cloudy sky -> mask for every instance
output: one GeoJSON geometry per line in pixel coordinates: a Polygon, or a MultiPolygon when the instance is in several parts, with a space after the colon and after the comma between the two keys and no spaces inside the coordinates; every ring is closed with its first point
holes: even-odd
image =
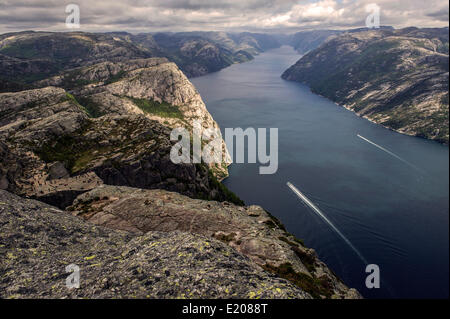
{"type": "Polygon", "coordinates": [[[73,3],[80,7],[81,31],[117,31],[140,32],[210,30],[223,31],[269,31],[276,30],[295,31],[301,29],[347,28],[364,27],[367,15],[366,8],[367,4],[376,3],[381,9],[381,25],[391,25],[397,28],[409,26],[430,27],[449,26],[449,6],[447,0],[248,0],[117,0],[113,1],[85,0],[0,0],[0,33],[24,30],[40,30],[65,31],[66,5],[73,3]]]}

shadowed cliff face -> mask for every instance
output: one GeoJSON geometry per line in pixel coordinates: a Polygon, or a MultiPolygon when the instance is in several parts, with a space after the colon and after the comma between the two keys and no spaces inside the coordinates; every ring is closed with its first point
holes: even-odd
{"type": "Polygon", "coordinates": [[[448,28],[440,29],[422,29],[410,28],[400,30],[345,33],[332,39],[306,55],[282,75],[284,79],[302,82],[310,86],[314,92],[327,97],[366,118],[402,133],[436,140],[448,144],[448,68],[449,64],[448,45],[448,28]]]}
{"type": "MultiPolygon", "coordinates": [[[[117,103],[118,112],[95,118],[72,96],[61,88],[47,87],[42,89],[0,94],[0,109],[2,113],[0,120],[0,146],[2,157],[0,164],[0,179],[2,188],[24,196],[36,197],[61,207],[68,206],[77,195],[103,183],[148,188],[161,188],[178,192],[197,198],[225,200],[241,203],[240,200],[219,183],[208,167],[202,164],[190,164],[174,165],[170,159],[170,151],[173,144],[170,140],[170,129],[140,112],[126,111],[117,103]]],[[[172,91],[177,98],[184,99],[183,91],[172,91]]],[[[192,100],[187,99],[184,107],[187,109],[192,100]]],[[[203,115],[213,122],[208,112],[203,115]]],[[[105,106],[101,110],[105,112],[109,109],[105,106]]],[[[169,64],[169,70],[176,67],[169,64]]]]}

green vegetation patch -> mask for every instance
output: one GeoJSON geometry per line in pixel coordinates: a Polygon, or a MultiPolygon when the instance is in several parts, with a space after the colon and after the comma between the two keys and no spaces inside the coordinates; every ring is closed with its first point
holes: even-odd
{"type": "Polygon", "coordinates": [[[26,43],[22,45],[18,43],[12,43],[14,44],[7,45],[0,49],[1,53],[6,55],[24,59],[30,59],[35,57],[39,55],[39,51],[34,47],[32,43],[26,43]]]}
{"type": "MultiPolygon", "coordinates": [[[[50,163],[58,161],[64,163],[64,165],[72,175],[86,169],[91,162],[98,157],[107,154],[118,147],[115,145],[101,146],[100,147],[96,141],[84,140],[81,137],[82,133],[88,128],[84,128],[70,136],[68,135],[63,136],[54,141],[44,144],[40,148],[35,150],[35,152],[45,163],[50,163]]],[[[125,144],[124,148],[128,146],[125,144]]]]}
{"type": "Polygon", "coordinates": [[[315,266],[316,259],[315,258],[312,254],[308,253],[301,249],[297,246],[291,246],[292,251],[297,255],[302,262],[304,266],[308,269],[309,272],[314,273],[316,267],[315,266]]]}
{"type": "Polygon", "coordinates": [[[82,97],[77,99],[91,117],[96,118],[100,117],[106,114],[105,112],[101,111],[101,109],[100,104],[96,103],[92,98],[86,97],[82,97]]]}
{"type": "MultiPolygon", "coordinates": [[[[301,261],[306,268],[307,268],[309,272],[314,273],[315,269],[315,263],[316,261],[315,256],[302,250],[296,242],[293,242],[283,236],[278,237],[280,240],[285,242],[291,246],[291,249],[301,261]]],[[[303,242],[297,239],[294,239],[298,242],[301,242],[304,247],[303,242]]]]}
{"type": "Polygon", "coordinates": [[[92,117],[88,109],[79,103],[77,99],[71,94],[66,92],[66,94],[67,100],[72,102],[78,106],[80,108],[88,115],[91,117],[92,117]]]}
{"type": "Polygon", "coordinates": [[[102,116],[106,114],[106,113],[101,111],[101,109],[100,104],[96,103],[92,98],[86,97],[77,98],[71,94],[70,93],[66,93],[67,100],[71,101],[77,105],[87,114],[92,118],[97,118],[102,116]]]}
{"type": "MultiPolygon", "coordinates": [[[[231,191],[224,185],[220,182],[217,179],[210,170],[208,170],[209,178],[212,184],[212,186],[218,188],[220,192],[224,194],[225,198],[225,200],[235,204],[239,206],[244,206],[245,204],[236,194],[231,191]]],[[[210,200],[213,198],[208,198],[206,199],[210,200]]]]}
{"type": "Polygon", "coordinates": [[[141,99],[130,97],[126,97],[129,99],[138,107],[146,113],[156,115],[165,118],[174,118],[183,119],[184,117],[182,113],[179,108],[175,106],[165,102],[160,103],[156,101],[152,100],[145,99],[141,99]]]}
{"type": "Polygon", "coordinates": [[[159,149],[161,144],[162,135],[157,134],[151,129],[144,131],[140,134],[132,139],[127,137],[132,136],[136,130],[136,126],[142,123],[131,122],[126,118],[115,120],[103,117],[97,120],[87,120],[83,127],[70,135],[62,136],[43,145],[34,147],[34,152],[44,161],[48,163],[58,161],[65,163],[65,167],[73,174],[86,170],[93,161],[99,158],[105,159],[104,166],[123,167],[124,162],[118,159],[114,160],[110,159],[112,155],[129,154],[137,153],[142,157],[151,154],[159,149]],[[103,128],[107,130],[107,136],[91,137],[91,132],[102,132],[103,128]],[[148,142],[150,142],[149,145],[142,149],[138,149],[148,142]],[[99,138],[104,139],[104,143],[100,143],[99,138]]]}
{"type": "Polygon", "coordinates": [[[89,113],[87,109],[79,103],[77,99],[71,94],[66,92],[66,96],[67,100],[72,102],[82,109],[85,113],[89,115],[89,113]]]}
{"type": "Polygon", "coordinates": [[[282,222],[270,213],[267,211],[265,211],[271,219],[271,221],[267,221],[266,223],[269,227],[273,228],[277,227],[286,232],[288,231],[286,230],[285,226],[281,223],[282,222]]]}
{"type": "Polygon", "coordinates": [[[103,83],[106,85],[120,81],[127,73],[125,71],[121,70],[116,74],[112,76],[103,83]]]}
{"type": "MultiPolygon", "coordinates": [[[[293,239],[295,242],[290,241],[289,239],[283,236],[280,236],[279,239],[287,243],[291,246],[298,246],[298,244],[299,244],[304,247],[305,247],[303,240],[293,237],[293,239]]],[[[293,236],[292,234],[291,236],[293,236]]]]}
{"type": "Polygon", "coordinates": [[[288,280],[294,284],[310,294],[314,298],[321,299],[323,295],[327,298],[331,298],[333,291],[331,284],[327,279],[323,278],[314,278],[308,275],[301,273],[295,271],[290,263],[284,263],[278,267],[268,264],[264,265],[263,267],[265,270],[275,274],[282,278],[288,280]]]}
{"type": "Polygon", "coordinates": [[[82,163],[88,163],[92,158],[92,152],[86,151],[84,145],[79,144],[77,140],[70,136],[64,136],[60,138],[53,144],[52,143],[44,144],[40,149],[36,151],[37,155],[44,161],[48,163],[58,161],[64,163],[66,168],[67,168],[73,173],[78,169],[76,168],[82,166],[82,163]]]}

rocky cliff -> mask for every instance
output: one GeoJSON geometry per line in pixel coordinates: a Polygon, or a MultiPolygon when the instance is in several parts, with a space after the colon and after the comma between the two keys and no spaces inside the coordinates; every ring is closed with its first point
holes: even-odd
{"type": "Polygon", "coordinates": [[[309,298],[312,296],[288,281],[267,272],[258,267],[249,259],[225,243],[212,238],[180,231],[168,232],[149,231],[144,234],[113,230],[91,224],[60,210],[37,201],[23,199],[0,189],[0,253],[2,257],[0,261],[0,298],[136,298],[140,299],[151,298],[309,298]],[[66,272],[66,266],[76,264],[80,269],[80,289],[70,289],[66,288],[66,278],[71,274],[66,272]]]}
{"type": "MultiPolygon", "coordinates": [[[[71,60],[72,66],[32,83],[33,89],[0,93],[0,252],[3,257],[0,264],[0,298],[218,298],[360,298],[358,292],[345,286],[317,257],[314,251],[285,231],[279,221],[259,207],[244,207],[243,202],[219,181],[227,175],[225,162],[218,165],[194,164],[174,164],[169,157],[174,141],[170,140],[171,128],[181,126],[191,129],[193,120],[199,120],[204,127],[218,128],[196,90],[176,65],[164,58],[137,58],[133,55],[118,59],[109,51],[103,59],[101,54],[92,56],[80,54],[80,60],[71,60]],[[76,263],[82,270],[82,288],[70,291],[65,285],[65,266],[76,263]]],[[[16,48],[8,35],[3,41],[3,47],[16,48]]],[[[105,36],[107,40],[124,41],[115,34],[105,36]]],[[[54,50],[63,46],[56,40],[54,50]]],[[[79,41],[94,41],[89,37],[79,41]]],[[[103,47],[103,42],[92,47],[103,47]]]]}
{"type": "Polygon", "coordinates": [[[142,114],[110,114],[95,118],[69,94],[60,88],[49,87],[41,89],[0,94],[0,109],[2,113],[0,120],[0,148],[2,155],[0,166],[0,187],[23,196],[34,197],[62,207],[70,203],[78,194],[102,183],[149,188],[161,188],[180,192],[192,197],[240,202],[232,193],[227,191],[211,172],[210,168],[203,164],[188,164],[174,165],[170,159],[170,150],[173,144],[170,140],[170,130],[166,127],[142,114]]]}
{"type": "Polygon", "coordinates": [[[148,191],[123,187],[101,186],[79,197],[66,212],[40,202],[21,198],[0,189],[0,251],[3,256],[0,266],[0,297],[5,298],[266,298],[361,298],[358,293],[342,284],[316,256],[313,250],[308,249],[280,227],[278,221],[259,207],[238,207],[231,204],[193,200],[178,194],[159,190],[148,191]],[[72,263],[81,268],[81,289],[67,289],[65,280],[68,276],[64,268],[72,263]]]}
{"type": "MultiPolygon", "coordinates": [[[[198,121],[204,129],[213,129],[217,131],[211,138],[222,138],[219,127],[207,110],[197,90],[175,64],[160,58],[152,58],[150,59],[130,60],[118,63],[106,62],[82,68],[74,69],[49,79],[38,82],[37,86],[59,86],[70,90],[76,101],[82,105],[92,117],[98,117],[105,114],[141,114],[171,128],[185,127],[192,134],[194,121],[198,121]]],[[[221,180],[228,176],[227,168],[230,158],[225,143],[222,143],[223,159],[222,163],[214,163],[209,166],[217,179],[221,180]]]]}
{"type": "Polygon", "coordinates": [[[143,190],[124,187],[108,186],[100,186],[78,197],[68,209],[73,214],[97,225],[109,228],[123,230],[142,235],[152,231],[167,232],[181,231],[200,235],[223,242],[234,248],[237,252],[249,258],[255,265],[290,281],[315,298],[354,298],[360,295],[354,290],[350,290],[341,282],[334,275],[317,257],[314,250],[306,248],[303,243],[287,232],[278,220],[258,206],[241,207],[225,202],[194,200],[178,194],[160,190],[143,190]]]}
{"type": "Polygon", "coordinates": [[[63,88],[47,87],[40,89],[0,95],[2,111],[0,134],[0,188],[10,192],[0,191],[0,216],[2,227],[0,242],[2,253],[2,297],[115,297],[131,298],[195,297],[338,298],[358,298],[360,294],[347,288],[317,257],[314,252],[285,231],[280,223],[261,208],[236,206],[230,202],[241,204],[240,200],[213,177],[208,167],[198,164],[174,165],[167,156],[171,146],[168,128],[142,114],[109,114],[94,118],[63,88]],[[68,291],[64,285],[64,266],[72,262],[88,269],[85,279],[88,284],[80,291],[68,291]],[[32,269],[39,269],[38,280],[31,282],[25,280],[32,269]],[[59,209],[23,198],[30,197],[58,206],[59,209]],[[109,232],[100,228],[92,228],[89,223],[126,233],[109,232]],[[168,290],[167,285],[176,282],[184,284],[168,290]],[[191,198],[201,198],[218,201],[195,200],[191,198]],[[164,269],[164,273],[155,273],[155,269],[164,269]],[[75,215],[72,219],[64,216],[75,215]]]}
{"type": "Polygon", "coordinates": [[[448,98],[449,65],[448,36],[448,28],[438,29],[426,29],[409,28],[400,30],[388,30],[353,32],[347,32],[331,39],[306,55],[282,75],[284,79],[302,82],[310,86],[314,92],[324,96],[362,116],[396,131],[410,135],[423,137],[447,143],[449,139],[448,120],[449,103],[448,98]]]}

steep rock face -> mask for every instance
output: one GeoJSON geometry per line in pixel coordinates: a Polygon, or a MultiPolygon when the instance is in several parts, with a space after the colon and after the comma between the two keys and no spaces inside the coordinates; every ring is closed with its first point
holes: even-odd
{"type": "Polygon", "coordinates": [[[192,233],[223,241],[264,269],[288,279],[316,298],[356,298],[360,296],[355,290],[347,288],[317,257],[314,251],[305,247],[291,235],[287,233],[278,221],[258,206],[240,207],[229,203],[207,202],[200,200],[194,200],[178,194],[160,190],[144,190],[125,187],[101,186],[78,197],[68,209],[73,214],[95,224],[109,228],[123,230],[138,234],[143,234],[154,231],[170,232],[179,231],[192,233]]]}
{"type": "MultiPolygon", "coordinates": [[[[199,121],[203,129],[213,129],[217,132],[210,138],[222,139],[219,127],[207,110],[199,93],[186,77],[175,64],[160,58],[135,60],[119,63],[104,63],[74,70],[40,82],[40,86],[55,85],[69,88],[80,104],[84,106],[92,116],[99,116],[105,114],[143,114],[171,128],[183,127],[192,133],[194,121],[199,121]]],[[[214,163],[210,165],[214,175],[220,180],[228,176],[227,165],[231,161],[225,144],[222,140],[223,163],[214,163]]]]}
{"type": "Polygon", "coordinates": [[[41,173],[45,170],[45,163],[35,154],[34,149],[38,149],[43,145],[64,136],[71,135],[80,128],[89,119],[85,112],[71,99],[67,95],[63,89],[55,88],[45,88],[45,89],[25,91],[17,93],[8,93],[0,94],[0,151],[1,155],[0,162],[0,188],[19,194],[35,194],[34,185],[40,180],[45,180],[41,173]]]}
{"type": "Polygon", "coordinates": [[[66,134],[70,134],[79,129],[81,125],[88,117],[84,111],[76,105],[76,104],[63,89],[52,87],[47,88],[23,91],[16,93],[6,93],[0,94],[0,134],[5,135],[13,134],[15,139],[19,142],[33,141],[37,143],[45,142],[49,138],[55,138],[66,134]]]}
{"type": "Polygon", "coordinates": [[[327,97],[366,118],[402,133],[428,138],[447,143],[449,138],[448,123],[448,83],[449,77],[448,28],[438,29],[423,29],[409,28],[407,29],[358,32],[346,33],[332,39],[302,58],[282,75],[284,79],[307,83],[314,92],[327,97]]]}
{"type": "Polygon", "coordinates": [[[148,232],[144,235],[140,235],[94,226],[55,208],[36,201],[23,199],[0,189],[0,222],[2,226],[0,234],[0,298],[202,298],[312,298],[309,294],[296,287],[285,280],[274,276],[258,268],[247,258],[225,244],[211,238],[180,232],[148,232]],[[66,266],[76,264],[80,269],[80,289],[69,289],[66,285],[66,278],[71,274],[66,272],[66,266]]]}
{"type": "Polygon", "coordinates": [[[88,112],[69,94],[59,88],[50,87],[36,90],[0,94],[0,104],[2,112],[0,132],[0,184],[1,188],[23,196],[36,197],[61,207],[69,205],[76,196],[103,183],[148,188],[161,188],[179,192],[193,197],[220,200],[228,200],[240,203],[238,199],[213,177],[207,166],[200,164],[173,164],[170,158],[170,151],[173,144],[170,140],[170,129],[141,114],[115,115],[107,115],[97,118],[89,117],[88,112]]]}

